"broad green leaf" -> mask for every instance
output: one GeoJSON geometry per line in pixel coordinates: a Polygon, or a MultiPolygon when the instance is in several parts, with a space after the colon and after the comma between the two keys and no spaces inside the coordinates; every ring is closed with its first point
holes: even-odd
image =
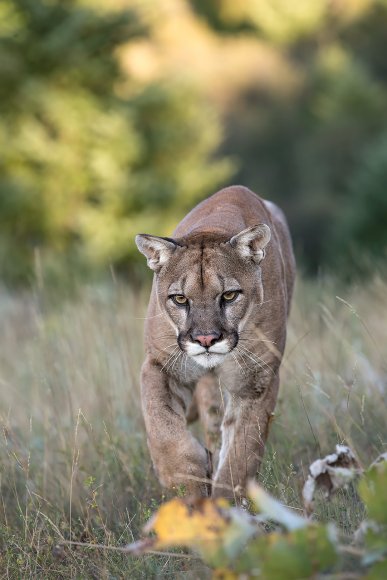
{"type": "Polygon", "coordinates": [[[372,556],[374,559],[380,557],[380,555],[385,554],[387,557],[387,526],[383,525],[379,525],[372,522],[373,526],[368,525],[365,535],[365,544],[369,550],[372,550],[372,553],[365,558],[365,562],[370,563],[372,556]]]}
{"type": "Polygon", "coordinates": [[[387,462],[374,463],[363,479],[359,482],[359,493],[367,508],[369,520],[370,519],[383,526],[387,526],[387,462]]]}
{"type": "Polygon", "coordinates": [[[337,557],[335,548],[336,536],[333,528],[326,526],[311,525],[306,528],[296,530],[287,534],[272,533],[261,537],[251,542],[238,559],[235,569],[239,572],[250,572],[266,580],[299,580],[310,577],[318,573],[329,569],[335,564],[337,557]]]}

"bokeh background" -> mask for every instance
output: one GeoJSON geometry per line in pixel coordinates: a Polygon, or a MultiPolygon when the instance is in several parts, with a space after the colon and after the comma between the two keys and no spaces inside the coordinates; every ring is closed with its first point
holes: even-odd
{"type": "Polygon", "coordinates": [[[7,284],[31,284],[38,274],[50,282],[70,273],[85,276],[113,269],[135,279],[144,266],[132,239],[138,231],[168,236],[179,219],[198,201],[227,184],[240,183],[278,203],[288,215],[300,267],[311,275],[323,270],[335,270],[347,278],[379,266],[386,254],[387,224],[387,0],[239,0],[1,0],[0,9],[0,277],[7,284]]]}

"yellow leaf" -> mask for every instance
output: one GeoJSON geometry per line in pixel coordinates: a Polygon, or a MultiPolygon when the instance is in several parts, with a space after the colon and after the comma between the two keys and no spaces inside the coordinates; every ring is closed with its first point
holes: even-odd
{"type": "Polygon", "coordinates": [[[245,512],[229,506],[228,502],[223,499],[197,498],[192,500],[185,498],[175,498],[160,507],[145,528],[145,532],[154,532],[153,549],[162,549],[175,546],[183,546],[197,550],[205,560],[213,565],[224,565],[226,560],[234,558],[240,551],[252,535],[257,533],[257,524],[251,516],[245,512]]]}
{"type": "Polygon", "coordinates": [[[181,498],[176,498],[161,506],[157,512],[146,526],[145,531],[155,531],[157,538],[156,545],[158,549],[166,546],[181,545],[192,546],[208,542],[219,542],[222,535],[229,525],[220,508],[225,508],[225,500],[220,500],[212,501],[205,499],[200,499],[189,502],[181,498]]]}

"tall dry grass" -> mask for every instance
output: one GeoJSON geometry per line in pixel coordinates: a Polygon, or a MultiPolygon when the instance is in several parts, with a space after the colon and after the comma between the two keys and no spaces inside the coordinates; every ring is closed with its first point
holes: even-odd
{"type": "MultiPolygon", "coordinates": [[[[62,578],[163,577],[205,577],[205,569],[194,559],[151,556],[135,559],[108,551],[65,550],[54,546],[63,538],[121,546],[139,536],[142,526],[163,497],[153,473],[147,449],[140,408],[139,375],[142,358],[142,329],[148,290],[138,291],[119,283],[112,282],[95,286],[83,286],[73,298],[54,304],[53,295],[43,289],[16,296],[3,291],[0,295],[0,421],[2,426],[0,449],[0,573],[3,578],[54,577],[62,578]]],[[[378,277],[367,285],[339,290],[334,279],[298,283],[289,329],[287,350],[282,371],[282,386],[265,459],[260,477],[266,487],[288,505],[301,509],[300,491],[310,462],[320,455],[331,451],[337,442],[347,442],[365,465],[387,447],[387,420],[386,401],[387,283],[378,277]]],[[[362,507],[353,489],[329,504],[318,502],[315,518],[334,518],[344,531],[351,531],[362,517],[362,507]]]]}

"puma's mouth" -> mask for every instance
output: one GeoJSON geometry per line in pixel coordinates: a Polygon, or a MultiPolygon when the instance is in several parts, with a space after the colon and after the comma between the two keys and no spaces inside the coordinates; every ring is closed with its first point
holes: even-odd
{"type": "Polygon", "coordinates": [[[224,339],[209,347],[205,347],[197,343],[187,341],[184,345],[184,350],[192,359],[205,368],[212,368],[222,363],[227,355],[232,351],[233,347],[228,339],[224,339]]]}
{"type": "Polygon", "coordinates": [[[228,353],[224,354],[220,354],[212,353],[207,351],[207,352],[200,354],[195,355],[191,357],[196,363],[205,368],[213,368],[223,363],[228,353]]]}

